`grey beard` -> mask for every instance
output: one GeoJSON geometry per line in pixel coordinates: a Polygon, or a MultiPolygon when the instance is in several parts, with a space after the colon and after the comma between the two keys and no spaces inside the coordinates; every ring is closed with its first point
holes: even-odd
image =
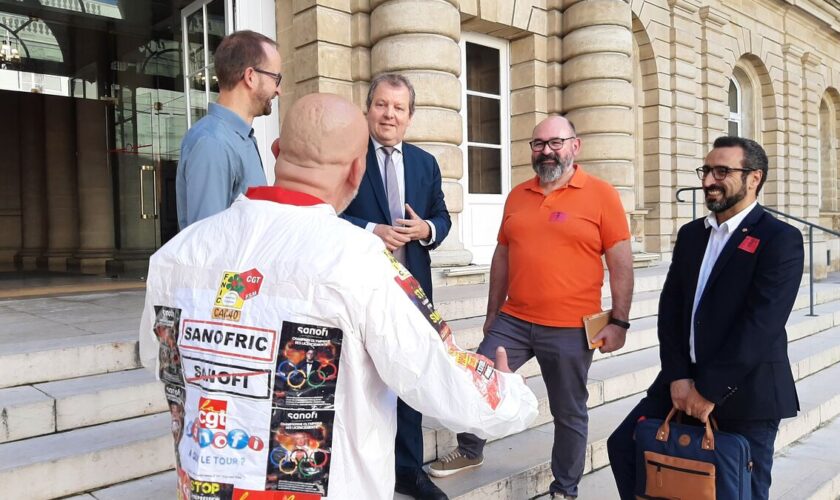
{"type": "Polygon", "coordinates": [[[532,166],[540,179],[541,183],[546,184],[556,181],[561,177],[566,170],[567,166],[558,163],[552,166],[543,163],[539,163],[532,166]]]}

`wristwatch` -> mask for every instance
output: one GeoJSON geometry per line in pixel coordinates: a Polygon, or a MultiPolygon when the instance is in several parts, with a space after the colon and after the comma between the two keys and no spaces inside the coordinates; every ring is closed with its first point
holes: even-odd
{"type": "Polygon", "coordinates": [[[614,325],[618,326],[625,329],[629,329],[631,325],[629,322],[617,319],[618,318],[610,317],[608,323],[614,325]]]}

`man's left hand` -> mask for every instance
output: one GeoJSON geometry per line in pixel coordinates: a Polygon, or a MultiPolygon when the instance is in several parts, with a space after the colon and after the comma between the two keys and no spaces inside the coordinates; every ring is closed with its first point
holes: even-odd
{"type": "Polygon", "coordinates": [[[709,416],[716,405],[704,398],[696,389],[693,385],[685,401],[686,410],[686,414],[699,420],[704,423],[707,422],[709,416]]]}
{"type": "Polygon", "coordinates": [[[407,219],[396,219],[394,229],[402,234],[409,236],[413,240],[428,240],[431,234],[431,229],[428,223],[417,215],[415,211],[411,208],[409,204],[405,204],[407,219]]]}
{"type": "Polygon", "coordinates": [[[607,353],[615,351],[621,348],[625,343],[627,330],[616,325],[608,324],[593,338],[593,343],[597,343],[598,340],[603,340],[603,344],[599,350],[603,353],[607,353]]]}

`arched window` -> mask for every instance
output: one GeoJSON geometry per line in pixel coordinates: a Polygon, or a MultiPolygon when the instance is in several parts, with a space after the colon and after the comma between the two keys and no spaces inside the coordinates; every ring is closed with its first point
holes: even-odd
{"type": "Polygon", "coordinates": [[[729,93],[728,100],[729,108],[728,127],[727,131],[729,136],[741,136],[742,132],[742,117],[741,113],[742,109],[741,102],[741,91],[737,82],[734,78],[729,80],[729,93]]]}
{"type": "Polygon", "coordinates": [[[740,64],[733,69],[733,74],[729,81],[729,93],[728,98],[729,114],[727,122],[727,134],[753,139],[761,142],[758,136],[758,110],[755,97],[756,93],[754,89],[756,88],[758,79],[757,75],[753,76],[754,71],[747,65],[740,64]]]}
{"type": "Polygon", "coordinates": [[[819,157],[818,196],[818,205],[822,212],[837,212],[840,208],[838,178],[837,123],[837,110],[830,98],[830,94],[821,100],[819,111],[818,120],[819,139],[818,144],[819,157]]]}

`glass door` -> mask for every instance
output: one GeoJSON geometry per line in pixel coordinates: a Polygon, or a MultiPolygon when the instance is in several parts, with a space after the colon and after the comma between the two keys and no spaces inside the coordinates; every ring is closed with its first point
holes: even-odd
{"type": "Polygon", "coordinates": [[[461,229],[465,247],[473,253],[473,264],[490,264],[496,244],[496,238],[502,218],[505,199],[510,190],[511,177],[509,128],[510,114],[508,103],[509,88],[508,41],[472,33],[463,33],[461,39],[462,63],[461,82],[464,91],[462,109],[464,141],[461,146],[464,154],[464,174],[461,181],[465,194],[461,229]]]}
{"type": "Polygon", "coordinates": [[[213,54],[224,36],[233,31],[232,15],[233,9],[233,0],[198,0],[182,10],[181,19],[183,36],[184,64],[184,88],[189,90],[186,93],[187,125],[190,126],[206,114],[209,103],[217,101],[219,89],[213,63],[213,54]]]}
{"type": "Polygon", "coordinates": [[[148,256],[178,232],[175,202],[175,176],[180,149],[180,142],[187,129],[186,105],[183,72],[181,25],[179,11],[175,11],[169,21],[163,20],[156,25],[169,29],[151,29],[145,38],[139,37],[123,42],[131,48],[118,55],[119,60],[111,63],[112,81],[110,91],[113,115],[112,163],[114,167],[114,181],[118,259],[125,274],[144,274],[148,256]]]}

